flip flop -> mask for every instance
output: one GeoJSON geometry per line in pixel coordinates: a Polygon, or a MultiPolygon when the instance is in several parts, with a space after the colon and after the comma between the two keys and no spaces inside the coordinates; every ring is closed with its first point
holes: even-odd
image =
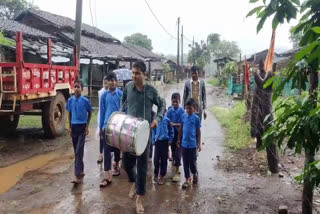
{"type": "Polygon", "coordinates": [[[72,180],[71,183],[73,183],[75,185],[80,184],[80,181],[78,180],[72,180]]]}
{"type": "Polygon", "coordinates": [[[119,176],[120,174],[120,169],[115,169],[117,170],[113,170],[112,175],[115,176],[119,176]]]}
{"type": "Polygon", "coordinates": [[[197,174],[193,175],[193,184],[197,184],[198,182],[198,172],[197,174]]]}
{"type": "Polygon", "coordinates": [[[184,182],[184,184],[182,186],[183,189],[187,189],[190,185],[190,183],[186,182],[184,182]]]}
{"type": "Polygon", "coordinates": [[[140,209],[137,207],[136,208],[136,213],[139,214],[144,214],[145,212],[145,211],[143,207],[140,209]]]}
{"type": "Polygon", "coordinates": [[[102,164],[103,160],[104,159],[98,159],[97,162],[97,164],[102,164]]]}
{"type": "Polygon", "coordinates": [[[104,188],[108,186],[112,183],[112,181],[105,179],[100,183],[100,188],[104,188]]]}
{"type": "Polygon", "coordinates": [[[161,179],[162,178],[159,179],[157,184],[160,185],[164,185],[164,179],[163,178],[161,179]]]}

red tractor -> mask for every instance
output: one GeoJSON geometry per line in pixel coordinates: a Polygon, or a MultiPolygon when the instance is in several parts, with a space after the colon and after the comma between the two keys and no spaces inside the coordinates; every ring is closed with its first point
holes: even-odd
{"type": "Polygon", "coordinates": [[[66,106],[67,99],[72,95],[74,88],[74,82],[79,76],[79,61],[77,55],[77,50],[75,47],[74,56],[74,66],[61,66],[52,64],[52,43],[50,39],[48,41],[48,49],[47,53],[48,63],[44,64],[25,63],[23,57],[23,52],[22,33],[16,33],[16,62],[10,63],[0,62],[0,134],[13,133],[18,125],[20,115],[42,115],[42,125],[46,135],[49,137],[55,137],[60,135],[64,132],[67,117],[66,106]]]}

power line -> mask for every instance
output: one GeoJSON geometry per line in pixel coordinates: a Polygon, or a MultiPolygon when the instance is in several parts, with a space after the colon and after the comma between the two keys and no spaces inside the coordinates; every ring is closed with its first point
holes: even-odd
{"type": "Polygon", "coordinates": [[[167,34],[174,39],[178,40],[177,39],[176,37],[175,37],[166,30],[166,29],[161,23],[155,14],[147,1],[148,0],[145,0],[145,2],[147,5],[150,11],[153,15],[155,19],[156,19],[158,23],[167,34]]]}
{"type": "Polygon", "coordinates": [[[189,39],[189,38],[184,35],[182,36],[188,41],[192,43],[193,41],[189,39]]]}
{"type": "Polygon", "coordinates": [[[91,0],[89,0],[89,7],[91,19],[92,24],[93,28],[95,26],[93,16],[91,4],[91,0]]]}

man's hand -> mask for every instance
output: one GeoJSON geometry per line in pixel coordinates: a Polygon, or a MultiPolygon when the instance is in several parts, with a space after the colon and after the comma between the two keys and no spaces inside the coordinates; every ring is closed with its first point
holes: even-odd
{"type": "Polygon", "coordinates": [[[202,149],[201,144],[201,142],[198,146],[198,152],[201,152],[202,149]]]}
{"type": "Polygon", "coordinates": [[[207,114],[204,110],[204,120],[206,120],[207,116],[207,114]]]}
{"type": "Polygon", "coordinates": [[[158,122],[155,118],[155,121],[154,119],[151,125],[151,128],[157,128],[158,126],[158,122]]]}
{"type": "Polygon", "coordinates": [[[87,136],[89,133],[88,125],[87,127],[86,125],[85,135],[87,136]]]}
{"type": "Polygon", "coordinates": [[[177,147],[180,148],[181,146],[181,141],[179,139],[177,142],[177,147]]]}
{"type": "Polygon", "coordinates": [[[99,132],[100,139],[104,138],[103,137],[103,130],[101,128],[99,132]]]}

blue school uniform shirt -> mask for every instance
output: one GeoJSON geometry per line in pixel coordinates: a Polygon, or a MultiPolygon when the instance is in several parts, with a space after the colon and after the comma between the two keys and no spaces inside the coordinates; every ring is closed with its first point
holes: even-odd
{"type": "Polygon", "coordinates": [[[155,143],[156,136],[157,128],[152,128],[152,144],[156,144],[155,143]]]}
{"type": "Polygon", "coordinates": [[[107,125],[109,119],[112,114],[113,113],[120,110],[122,97],[123,93],[120,89],[116,88],[114,92],[112,93],[111,94],[110,90],[105,91],[101,98],[100,105],[100,120],[99,127],[103,129],[106,129],[107,125]]]}
{"type": "Polygon", "coordinates": [[[172,142],[174,135],[173,131],[173,127],[170,126],[170,121],[168,117],[166,116],[165,116],[158,125],[156,132],[155,140],[166,140],[170,142],[172,142]]]}
{"type": "Polygon", "coordinates": [[[189,116],[186,112],[182,117],[183,130],[182,145],[183,148],[196,148],[197,146],[197,129],[202,127],[201,126],[201,125],[199,117],[195,114],[194,113],[191,115],[189,116]]]}
{"type": "Polygon", "coordinates": [[[82,96],[81,96],[78,98],[75,97],[77,96],[73,96],[68,99],[68,100],[66,108],[72,115],[71,120],[71,124],[87,124],[88,120],[88,112],[90,112],[93,110],[89,100],[86,98],[82,96]]]}
{"type": "MultiPolygon", "coordinates": [[[[167,116],[171,121],[173,123],[181,123],[182,116],[184,115],[185,111],[182,107],[178,107],[177,109],[173,109],[175,108],[172,106],[168,109],[167,116]]],[[[177,133],[179,131],[179,127],[174,127],[174,131],[177,133]]]]}

